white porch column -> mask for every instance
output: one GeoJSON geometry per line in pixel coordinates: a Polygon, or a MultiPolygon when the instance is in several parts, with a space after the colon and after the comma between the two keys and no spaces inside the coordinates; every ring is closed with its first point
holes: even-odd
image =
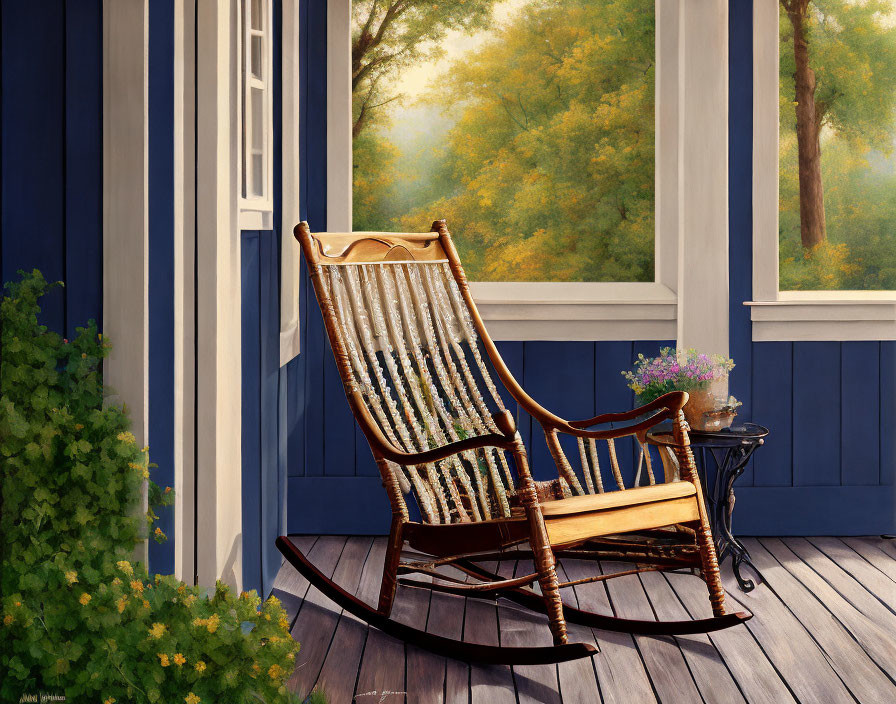
{"type": "Polygon", "coordinates": [[[197,269],[197,395],[196,432],[197,454],[197,572],[199,584],[212,586],[218,578],[240,590],[242,581],[241,469],[241,306],[240,243],[238,227],[238,164],[237,13],[236,0],[199,0],[197,22],[197,193],[197,269]]]}
{"type": "Polygon", "coordinates": [[[688,0],[681,3],[681,24],[680,65],[682,80],[681,120],[680,237],[678,276],[678,345],[685,348],[694,347],[704,352],[727,354],[729,344],[728,297],[728,0],[688,0]]]}
{"type": "MultiPolygon", "coordinates": [[[[126,405],[132,424],[132,430],[141,447],[149,443],[148,430],[148,0],[104,0],[103,8],[103,331],[114,344],[103,366],[105,383],[114,391],[111,401],[126,405]]],[[[137,548],[136,559],[147,561],[147,544],[137,548]]],[[[146,493],[144,489],[143,503],[145,511],[146,493]]]]}

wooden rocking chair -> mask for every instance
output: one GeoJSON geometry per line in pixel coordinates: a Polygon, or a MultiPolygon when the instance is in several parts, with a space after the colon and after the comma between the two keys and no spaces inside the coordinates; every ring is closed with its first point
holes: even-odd
{"type": "Polygon", "coordinates": [[[748,620],[750,613],[726,613],[714,546],[682,411],[688,394],[676,391],[634,410],[570,422],[541,407],[519,385],[502,360],[479,315],[445,221],[434,222],[430,233],[312,233],[304,221],[296,229],[351,409],[374,453],[393,512],[378,607],[368,606],[327,578],[284,536],[276,542],[288,561],[316,587],[348,612],[391,635],[453,658],[493,663],[528,664],[559,662],[594,654],[594,645],[567,642],[566,621],[602,629],[644,634],[691,634],[718,630],[748,620]],[[460,642],[421,631],[389,619],[398,583],[484,599],[503,597],[548,616],[554,647],[498,647],[460,642]],[[707,583],[713,618],[678,622],[639,621],[583,611],[561,602],[560,588],[650,569],[699,569],[707,583]],[[534,482],[513,416],[505,407],[478,346],[479,342],[510,395],[540,424],[560,476],[551,482],[534,482]],[[560,583],[554,564],[557,556],[633,562],[637,569],[560,583]],[[625,487],[615,442],[623,437],[639,442],[650,484],[625,487]],[[665,420],[671,421],[674,444],[661,458],[666,481],[655,483],[645,431],[665,420]],[[483,569],[477,562],[533,559],[535,572],[507,579],[483,569]],[[606,441],[610,468],[617,490],[605,491],[597,441],[606,441]],[[581,467],[574,471],[557,434],[575,436],[581,467]],[[423,520],[411,521],[407,497],[413,496],[423,520]],[[468,575],[466,581],[437,570],[449,566],[468,575]],[[412,561],[401,560],[405,543],[417,553],[412,561]],[[411,573],[428,575],[434,581],[411,580],[411,573]],[[508,549],[526,543],[529,549],[508,549]],[[528,587],[537,581],[540,593],[528,587]]]}

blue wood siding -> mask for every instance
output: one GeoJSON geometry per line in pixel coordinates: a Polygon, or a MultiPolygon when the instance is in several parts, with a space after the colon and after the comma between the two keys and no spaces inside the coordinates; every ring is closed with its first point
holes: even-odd
{"type": "Polygon", "coordinates": [[[281,368],[279,360],[280,296],[281,129],[280,52],[281,2],[274,0],[274,41],[273,104],[274,126],[274,229],[270,231],[242,231],[241,237],[242,473],[243,580],[244,589],[255,589],[262,595],[269,594],[282,560],[274,541],[286,529],[287,405],[290,391],[288,367],[281,368]]]}
{"type": "MultiPolygon", "coordinates": [[[[876,533],[894,531],[894,478],[896,459],[896,342],[753,342],[749,309],[742,304],[752,297],[752,0],[730,0],[730,133],[729,156],[730,200],[730,351],[737,363],[730,389],[744,404],[740,416],[767,425],[772,433],[738,483],[735,525],[742,534],[876,533]]],[[[390,511],[363,436],[353,429],[310,285],[302,276],[302,355],[290,365],[288,406],[289,526],[290,532],[387,532],[390,511]]],[[[538,401],[566,416],[584,417],[597,412],[631,407],[633,400],[619,373],[639,353],[655,353],[661,341],[628,342],[505,342],[498,345],[505,360],[538,401]]],[[[319,3],[304,2],[302,9],[303,204],[312,229],[325,229],[326,137],[325,13],[319,3]]],[[[524,415],[518,419],[537,477],[551,476],[552,465],[540,430],[524,415]]]]}
{"type": "Polygon", "coordinates": [[[17,270],[40,269],[49,281],[64,280],[65,288],[52,291],[43,302],[42,322],[69,337],[90,318],[102,320],[102,164],[101,1],[93,0],[73,4],[60,1],[20,2],[4,0],[0,6],[0,207],[0,276],[4,282],[17,278],[17,270]]]}
{"type": "MultiPolygon", "coordinates": [[[[174,0],[155,0],[149,4],[148,143],[148,203],[149,207],[148,238],[148,278],[149,380],[148,419],[150,455],[157,466],[152,469],[151,478],[162,488],[174,485],[174,288],[174,0]]],[[[149,540],[149,566],[155,572],[168,575],[174,572],[174,546],[177,538],[174,527],[174,506],[157,509],[158,519],[157,526],[169,537],[165,543],[149,540]]]]}
{"type": "MultiPolygon", "coordinates": [[[[0,95],[0,183],[0,267],[3,282],[16,278],[18,270],[40,269],[49,280],[64,280],[65,287],[52,291],[44,301],[42,322],[71,338],[90,318],[102,322],[102,0],[21,2],[4,0],[0,10],[0,95]]],[[[150,375],[149,440],[154,480],[162,486],[173,485],[173,293],[171,285],[173,261],[173,0],[150,3],[149,28],[149,282],[150,375]]],[[[150,570],[162,573],[173,572],[173,510],[162,510],[159,525],[170,538],[166,544],[149,544],[150,570]]]]}

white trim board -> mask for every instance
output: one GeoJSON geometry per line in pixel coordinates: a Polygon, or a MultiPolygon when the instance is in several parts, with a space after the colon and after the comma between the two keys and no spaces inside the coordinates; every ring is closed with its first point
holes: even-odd
{"type": "Polygon", "coordinates": [[[281,237],[280,342],[280,366],[284,365],[300,353],[299,327],[300,265],[300,252],[293,235],[293,229],[300,219],[300,170],[300,133],[299,70],[300,63],[299,44],[299,0],[282,0],[281,42],[282,62],[282,85],[281,156],[282,160],[281,237]]]}
{"type": "MultiPolygon", "coordinates": [[[[115,343],[103,365],[104,382],[114,393],[109,400],[126,406],[136,440],[142,446],[149,444],[148,425],[148,0],[105,0],[103,4],[103,331],[115,343]]],[[[147,561],[148,549],[145,541],[135,554],[138,559],[147,561]]],[[[145,484],[142,501],[145,512],[147,497],[145,484]]]]}
{"type": "Polygon", "coordinates": [[[239,590],[242,583],[241,456],[241,317],[240,240],[238,226],[238,173],[237,60],[237,0],[198,0],[197,25],[197,146],[196,234],[197,238],[197,365],[196,427],[197,487],[197,572],[199,584],[210,587],[218,578],[239,590]]]}
{"type": "MultiPolygon", "coordinates": [[[[472,289],[489,331],[498,339],[621,340],[678,338],[679,344],[724,353],[728,350],[728,220],[727,129],[728,103],[728,0],[656,0],[657,33],[656,122],[656,220],[657,224],[655,282],[651,284],[580,283],[572,299],[559,283],[527,284],[473,282],[472,289]],[[540,291],[520,300],[520,286],[537,287],[540,291]],[[632,286],[654,286],[654,292],[646,295],[632,286]],[[685,36],[697,38],[686,46],[685,36]],[[611,314],[609,310],[618,304],[620,311],[611,314]]],[[[327,168],[327,224],[311,223],[312,228],[351,232],[351,163],[350,0],[327,0],[327,168]]]]}

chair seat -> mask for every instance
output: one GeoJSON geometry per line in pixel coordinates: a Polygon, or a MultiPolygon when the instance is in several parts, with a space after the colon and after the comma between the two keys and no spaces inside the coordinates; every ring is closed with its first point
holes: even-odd
{"type": "Polygon", "coordinates": [[[694,495],[696,491],[694,484],[687,481],[675,481],[677,482],[664,483],[591,495],[584,495],[550,501],[541,505],[542,514],[547,518],[554,518],[576,514],[676,499],[694,495]]]}

